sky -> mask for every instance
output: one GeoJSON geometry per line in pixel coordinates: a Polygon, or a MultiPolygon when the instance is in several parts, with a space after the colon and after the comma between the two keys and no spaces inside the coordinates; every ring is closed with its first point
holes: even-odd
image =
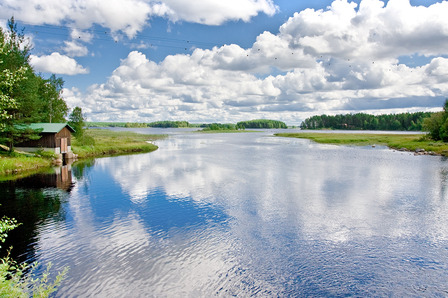
{"type": "Polygon", "coordinates": [[[0,0],[0,24],[3,28],[12,15],[19,27],[23,29],[33,47],[30,63],[36,72],[47,78],[54,73],[65,81],[62,95],[70,108],[80,106],[88,121],[147,122],[166,120],[184,120],[194,123],[231,123],[254,119],[271,119],[284,121],[289,125],[297,125],[310,116],[324,114],[333,115],[359,112],[377,114],[441,110],[448,93],[448,2],[425,0],[362,0],[358,1],[336,0],[203,0],[199,1],[173,0],[0,0]]]}

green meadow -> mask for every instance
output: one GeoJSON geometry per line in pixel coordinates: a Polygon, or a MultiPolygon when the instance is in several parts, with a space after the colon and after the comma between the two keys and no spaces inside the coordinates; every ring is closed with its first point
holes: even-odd
{"type": "Polygon", "coordinates": [[[414,151],[418,149],[423,149],[427,152],[434,152],[435,154],[448,156],[448,143],[430,140],[426,135],[418,134],[379,134],[357,133],[277,133],[276,136],[309,139],[318,143],[328,144],[361,146],[376,145],[385,145],[392,149],[414,151]]]}

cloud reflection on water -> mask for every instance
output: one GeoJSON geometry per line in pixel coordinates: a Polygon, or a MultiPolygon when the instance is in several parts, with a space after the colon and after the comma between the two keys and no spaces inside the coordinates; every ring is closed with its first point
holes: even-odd
{"type": "MultiPolygon", "coordinates": [[[[199,134],[179,135],[157,143],[161,148],[154,153],[98,159],[86,180],[81,179],[73,190],[67,207],[68,219],[64,229],[48,225],[43,228],[41,240],[42,257],[74,264],[70,274],[75,282],[61,289],[62,293],[117,296],[126,294],[143,295],[149,291],[155,296],[170,293],[178,295],[208,294],[267,295],[287,294],[288,289],[311,289],[316,280],[321,280],[321,288],[338,286],[331,274],[345,276],[344,284],[355,282],[357,273],[375,268],[374,275],[387,270],[384,274],[370,278],[365,284],[385,282],[397,273],[390,265],[397,266],[396,246],[402,247],[403,239],[423,238],[435,243],[448,240],[448,209],[446,187],[446,166],[440,157],[415,156],[382,148],[360,148],[320,145],[304,140],[273,138],[260,133],[207,135],[199,134]],[[364,254],[375,259],[383,255],[382,262],[371,264],[364,254]],[[361,246],[357,243],[373,245],[361,246]]],[[[411,263],[401,264],[398,270],[408,271],[411,263]]],[[[412,245],[402,250],[425,247],[430,244],[412,245]]],[[[405,274],[396,281],[401,285],[407,278],[405,274]]],[[[305,292],[324,295],[335,292],[305,292]]]]}
{"type": "Polygon", "coordinates": [[[115,180],[135,204],[151,198],[147,196],[151,189],[162,187],[168,196],[175,198],[190,198],[196,202],[216,203],[224,207],[232,217],[235,211],[246,210],[236,218],[244,222],[245,213],[255,212],[261,219],[276,220],[299,229],[299,233],[311,239],[323,239],[341,241],[360,237],[384,235],[398,237],[415,234],[425,225],[430,233],[437,231],[438,238],[448,239],[448,229],[444,229],[440,222],[430,218],[421,219],[417,211],[421,204],[442,204],[442,211],[447,207],[445,203],[435,200],[446,200],[446,193],[442,192],[446,180],[443,175],[439,157],[418,157],[405,153],[393,152],[387,149],[364,149],[315,144],[305,140],[277,139],[247,134],[236,136],[197,135],[171,139],[161,142],[161,148],[153,154],[129,156],[113,160],[108,166],[115,180]],[[415,208],[412,200],[417,200],[415,208]]]}

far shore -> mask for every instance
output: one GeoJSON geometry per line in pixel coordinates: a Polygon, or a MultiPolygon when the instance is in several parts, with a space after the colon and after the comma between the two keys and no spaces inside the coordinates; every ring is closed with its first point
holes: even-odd
{"type": "Polygon", "coordinates": [[[383,145],[395,150],[413,152],[417,155],[435,155],[448,156],[448,143],[430,140],[426,135],[418,134],[393,134],[349,133],[327,133],[319,131],[321,132],[276,133],[275,136],[282,137],[299,138],[308,139],[318,143],[340,145],[365,146],[370,146],[383,145]]]}

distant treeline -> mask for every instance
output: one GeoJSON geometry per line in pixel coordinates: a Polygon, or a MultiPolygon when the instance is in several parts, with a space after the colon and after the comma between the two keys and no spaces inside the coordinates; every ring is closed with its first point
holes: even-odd
{"type": "Polygon", "coordinates": [[[235,124],[223,124],[219,123],[203,124],[192,124],[186,121],[159,121],[148,123],[115,122],[88,122],[85,124],[89,127],[119,127],[136,128],[147,127],[170,128],[197,127],[203,128],[207,130],[233,130],[251,128],[287,128],[287,126],[284,122],[275,120],[261,119],[245,121],[238,122],[235,126],[235,124]]]}
{"type": "Polygon", "coordinates": [[[422,127],[423,119],[430,117],[434,113],[426,112],[418,112],[414,113],[389,114],[385,115],[372,115],[363,113],[339,115],[331,116],[327,115],[313,116],[303,121],[300,125],[301,129],[332,129],[355,130],[379,130],[412,131],[421,131],[422,127]]]}
{"type": "Polygon", "coordinates": [[[88,122],[86,123],[88,127],[118,127],[137,128],[147,127],[170,128],[193,127],[197,125],[193,125],[186,121],[157,121],[155,122],[148,123],[128,122],[88,122]]]}
{"type": "Polygon", "coordinates": [[[154,122],[148,123],[148,127],[171,128],[177,128],[190,127],[190,123],[186,121],[156,121],[158,122],[154,122]]]}
{"type": "Polygon", "coordinates": [[[284,122],[275,120],[261,119],[256,119],[258,120],[242,121],[237,123],[236,127],[237,129],[256,128],[276,129],[281,128],[287,128],[287,126],[284,122]]]}
{"type": "Polygon", "coordinates": [[[234,124],[226,124],[216,123],[213,123],[209,124],[202,124],[199,126],[203,128],[203,131],[211,131],[228,130],[237,130],[236,125],[234,124]]]}

